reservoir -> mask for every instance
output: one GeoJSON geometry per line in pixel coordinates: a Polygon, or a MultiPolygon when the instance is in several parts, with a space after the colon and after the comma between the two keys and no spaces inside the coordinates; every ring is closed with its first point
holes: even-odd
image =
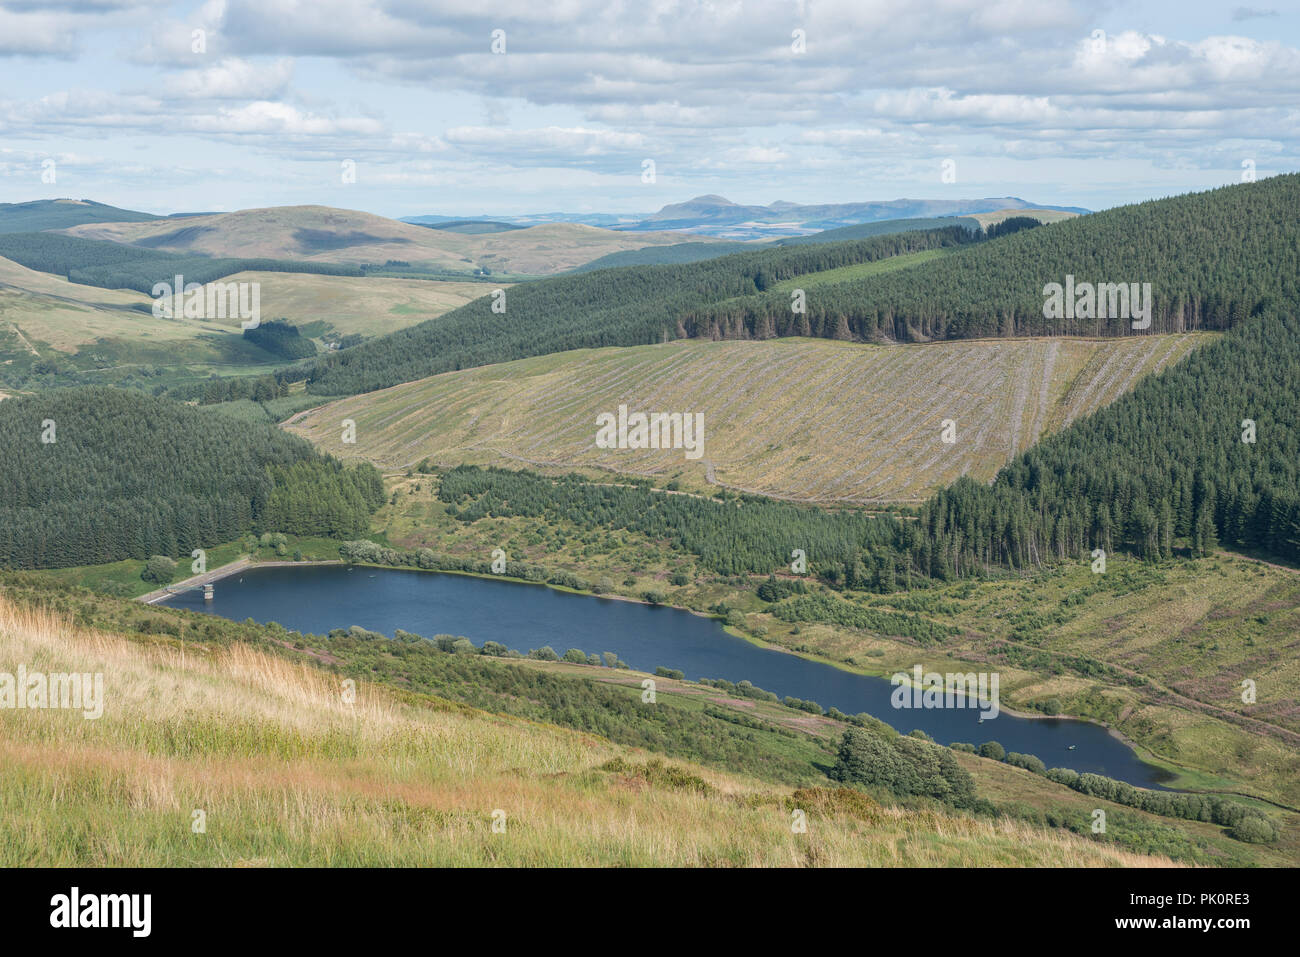
{"type": "Polygon", "coordinates": [[[1048,766],[1098,773],[1143,787],[1159,787],[1168,773],[1141,761],[1127,745],[1098,725],[1072,719],[1016,717],[1004,711],[981,724],[979,708],[895,709],[890,702],[894,687],[887,679],[856,674],[783,651],[760,647],[726,632],[718,622],[675,609],[557,591],[543,586],[432,572],[334,565],[252,568],[216,582],[214,600],[204,601],[201,591],[189,590],[165,601],[169,606],[219,615],[234,620],[274,621],[293,631],[320,634],[355,625],[392,636],[397,628],[429,637],[439,634],[464,636],[480,647],[488,639],[524,653],[548,645],[561,655],[573,647],[592,655],[613,652],[635,670],[652,672],[659,666],[680,670],[690,679],[713,678],[750,682],[781,697],[793,696],[850,714],[868,712],[904,733],[920,728],[940,743],[998,741],[1006,750],[1036,755],[1048,766]]]}

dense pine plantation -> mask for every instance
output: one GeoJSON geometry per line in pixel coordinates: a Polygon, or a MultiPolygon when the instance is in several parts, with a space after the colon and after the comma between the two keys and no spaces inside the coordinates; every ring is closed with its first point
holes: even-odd
{"type": "Polygon", "coordinates": [[[193,548],[210,548],[252,530],[308,535],[356,535],[366,530],[370,514],[384,501],[381,477],[370,465],[346,467],[317,453],[308,443],[268,425],[252,425],[139,392],[86,386],[0,402],[0,444],[6,451],[0,462],[0,567],[47,568],[103,563],[152,555],[188,556],[193,548]]]}
{"type": "Polygon", "coordinates": [[[736,335],[758,337],[799,334],[806,323],[816,335],[871,340],[887,337],[903,341],[1009,335],[1132,335],[1130,319],[1048,319],[1044,317],[1045,284],[1064,284],[1068,273],[1079,283],[1150,283],[1153,302],[1150,333],[1230,328],[1274,302],[1300,302],[1300,232],[1295,211],[1300,207],[1300,174],[1288,174],[1257,182],[1111,209],[967,248],[924,267],[818,287],[808,298],[806,318],[791,314],[789,294],[770,294],[702,305],[681,319],[686,336],[736,335]]]}
{"type": "Polygon", "coordinates": [[[584,528],[621,528],[641,533],[696,555],[704,568],[719,574],[765,574],[790,564],[793,549],[802,549],[813,571],[836,577],[844,567],[856,568],[865,549],[888,546],[896,537],[896,521],[859,512],[831,512],[749,495],[725,502],[654,491],[646,487],[595,485],[576,475],[553,479],[529,472],[461,465],[441,476],[439,498],[449,504],[448,515],[468,523],[490,516],[527,516],[574,523],[584,528]]]}
{"type": "Polygon", "coordinates": [[[971,574],[987,563],[1020,567],[1072,557],[1097,547],[1110,551],[1122,549],[1153,559],[1171,556],[1175,539],[1188,539],[1194,552],[1205,553],[1220,544],[1257,550],[1289,560],[1300,560],[1300,393],[1300,318],[1271,311],[1234,329],[1221,341],[1193,353],[1173,370],[1143,382],[1129,395],[1022,454],[1007,466],[990,488],[963,479],[924,505],[920,525],[903,529],[903,544],[921,568],[938,577],[971,574]]]}
{"type": "MultiPolygon", "coordinates": [[[[309,380],[309,390],[318,394],[350,394],[376,390],[442,372],[574,349],[648,344],[688,335],[678,320],[701,304],[747,296],[764,290],[774,283],[808,273],[881,260],[906,253],[955,246],[974,241],[976,235],[960,225],[938,230],[902,233],[843,243],[766,249],[697,263],[608,270],[531,282],[511,288],[505,297],[505,312],[493,312],[493,296],[482,297],[443,316],[320,359],[309,380]]],[[[718,337],[744,337],[743,323],[720,331],[718,337]]]]}
{"type": "Polygon", "coordinates": [[[586,484],[574,477],[555,481],[523,473],[460,467],[445,476],[440,494],[466,521],[493,514],[545,515],[577,522],[626,528],[664,539],[698,556],[703,566],[720,574],[769,573],[788,565],[791,549],[804,548],[815,573],[832,582],[887,591],[904,586],[913,574],[945,580],[1078,558],[1096,548],[1154,559],[1171,557],[1178,539],[1201,555],[1221,544],[1300,561],[1300,393],[1300,319],[1272,311],[1234,328],[1223,340],[1197,351],[1174,368],[1145,381],[1130,394],[1023,453],[1002,470],[991,488],[964,478],[925,503],[917,522],[850,512],[830,513],[751,498],[727,503],[586,484]]]}
{"type": "Polygon", "coordinates": [[[802,336],[869,341],[1025,335],[1134,335],[1129,318],[1045,319],[1044,287],[1073,275],[1078,283],[1151,283],[1151,333],[1228,329],[1277,303],[1300,301],[1300,237],[1294,210],[1300,207],[1300,173],[1258,182],[1128,206],[1027,230],[1022,217],[994,229],[992,240],[958,225],[935,231],[889,235],[850,242],[780,247],[688,264],[607,270],[523,284],[508,291],[505,313],[493,312],[489,296],[440,317],[320,360],[309,379],[309,390],[319,394],[355,394],[455,369],[580,348],[645,344],[686,337],[714,339],[802,336]],[[771,290],[773,283],[814,272],[948,246],[965,246],[940,260],[910,269],[819,285],[807,291],[805,312],[793,312],[791,290],[771,290]]]}

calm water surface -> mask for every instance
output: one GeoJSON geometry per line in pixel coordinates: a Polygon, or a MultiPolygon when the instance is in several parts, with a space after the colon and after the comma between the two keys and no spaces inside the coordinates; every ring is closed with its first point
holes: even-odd
{"type": "Polygon", "coordinates": [[[1008,750],[1037,755],[1050,767],[1071,767],[1154,788],[1169,775],[1140,761],[1131,749],[1097,725],[1068,719],[1020,719],[1004,712],[981,724],[978,709],[895,709],[889,700],[893,687],[887,679],[859,675],[780,651],[762,648],[726,633],[718,622],[675,609],[559,592],[546,587],[431,572],[338,566],[255,568],[216,582],[214,600],[205,603],[201,591],[185,591],[166,604],[238,620],[274,621],[291,630],[320,634],[354,624],[392,636],[397,628],[429,637],[441,633],[465,636],[479,646],[490,639],[523,652],[548,645],[560,654],[573,647],[588,653],[614,652],[634,669],[653,672],[659,666],[682,670],[688,678],[745,679],[778,695],[808,699],[850,714],[868,712],[903,732],[919,728],[941,743],[998,741],[1008,750]]]}

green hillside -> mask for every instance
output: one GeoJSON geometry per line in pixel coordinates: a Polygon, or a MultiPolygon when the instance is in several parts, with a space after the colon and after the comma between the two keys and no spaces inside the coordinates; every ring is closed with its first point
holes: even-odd
{"type": "Polygon", "coordinates": [[[1084,556],[1092,549],[1125,550],[1150,559],[1166,558],[1184,549],[1203,555],[1220,545],[1255,550],[1294,562],[1300,559],[1300,392],[1300,318],[1290,305],[1241,323],[1227,335],[1161,375],[1144,381],[1129,395],[1015,458],[989,487],[962,479],[927,503],[917,527],[905,529],[904,541],[912,560],[937,577],[977,574],[987,562],[1020,567],[1084,556]]]}
{"type": "MultiPolygon", "coordinates": [[[[924,269],[822,287],[809,299],[807,321],[815,329],[838,331],[844,338],[916,340],[1004,335],[1128,335],[1134,331],[1128,317],[1045,318],[1045,285],[1066,283],[1067,274],[1080,283],[1150,283],[1153,308],[1147,332],[1168,332],[1228,328],[1258,311],[1267,301],[1300,301],[1300,232],[1294,212],[1300,204],[1300,173],[1133,205],[1061,221],[966,249],[924,269]]],[[[768,291],[731,301],[702,304],[679,318],[686,335],[708,335],[720,329],[761,338],[770,327],[785,335],[803,318],[791,316],[789,297],[768,291]]]]}
{"type": "Polygon", "coordinates": [[[173,557],[229,541],[250,530],[333,535],[355,534],[366,527],[370,512],[384,500],[379,475],[367,465],[347,468],[316,453],[308,443],[268,425],[251,424],[133,391],[86,387],[0,401],[0,444],[6,451],[0,462],[0,566],[26,568],[95,564],[159,554],[173,557]]]}
{"type": "Polygon", "coordinates": [[[73,282],[113,289],[130,289],[149,294],[157,282],[172,283],[177,274],[184,276],[186,283],[208,283],[241,271],[301,272],[326,275],[362,276],[360,267],[340,264],[257,258],[216,258],[203,255],[187,255],[131,246],[105,240],[94,240],[53,233],[14,233],[0,236],[0,256],[37,271],[61,275],[73,282]]]}
{"type": "Polygon", "coordinates": [[[382,388],[445,371],[578,348],[649,344],[683,336],[677,319],[702,303],[739,299],[787,278],[924,250],[948,247],[974,241],[971,233],[958,225],[942,230],[902,233],[844,243],[763,249],[700,263],[616,269],[530,282],[511,288],[505,298],[505,312],[493,310],[494,297],[486,297],[437,319],[321,360],[309,381],[311,391],[326,394],[346,394],[382,388]]]}
{"type": "Polygon", "coordinates": [[[310,380],[312,392],[342,394],[381,388],[443,371],[576,348],[653,343],[684,337],[739,339],[802,336],[864,341],[909,341],[1019,335],[1132,335],[1132,318],[1045,318],[1045,287],[1075,275],[1081,283],[1150,283],[1150,333],[1228,329],[1276,302],[1300,302],[1300,232],[1293,212],[1300,204],[1300,173],[1119,208],[979,241],[961,226],[839,243],[770,248],[697,263],[605,270],[522,285],[510,291],[506,313],[493,312],[488,297],[441,318],[322,361],[310,380]],[[854,277],[805,289],[804,312],[794,309],[795,291],[776,284],[792,278],[924,250],[959,246],[952,254],[905,270],[854,277]]]}
{"type": "Polygon", "coordinates": [[[8,203],[0,204],[0,233],[27,232],[67,228],[85,224],[115,222],[142,222],[164,218],[152,214],[119,208],[89,200],[55,199],[12,204],[8,203]]]}

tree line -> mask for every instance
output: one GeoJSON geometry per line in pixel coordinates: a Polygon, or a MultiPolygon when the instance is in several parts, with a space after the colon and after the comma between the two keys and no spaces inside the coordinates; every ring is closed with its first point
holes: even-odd
{"type": "Polygon", "coordinates": [[[1056,335],[1123,335],[1231,328],[1279,303],[1300,301],[1300,235],[1293,212],[1300,204],[1300,173],[1127,206],[1034,228],[1032,217],[1015,217],[988,233],[974,233],[959,225],[844,242],[770,248],[691,263],[611,269],[520,284],[506,293],[504,313],[486,296],[438,318],[318,360],[309,378],[309,390],[322,394],[349,394],[387,387],[441,372],[580,348],[639,345],[689,337],[720,339],[807,336],[856,341],[921,341],[993,336],[1056,335]],[[1132,319],[1110,314],[1110,293],[1104,292],[1087,317],[1074,303],[1058,319],[1045,316],[1045,286],[1066,283],[1067,275],[1088,284],[1150,284],[1151,324],[1135,331],[1132,319]],[[771,288],[782,280],[913,252],[952,247],[951,254],[912,268],[819,284],[806,290],[802,311],[795,308],[790,290],[771,288]]]}
{"type": "MultiPolygon", "coordinates": [[[[348,394],[371,391],[447,371],[574,349],[649,344],[689,335],[681,320],[703,304],[751,296],[783,280],[810,273],[880,260],[907,253],[976,242],[978,236],[960,225],[942,229],[894,234],[841,243],[771,248],[701,262],[604,270],[519,284],[506,291],[502,313],[499,297],[485,296],[436,319],[377,338],[345,351],[319,358],[308,380],[309,390],[321,394],[348,394]]],[[[723,334],[743,334],[739,324],[723,334]]]]}
{"type": "Polygon", "coordinates": [[[1300,173],[1122,207],[1007,235],[997,241],[975,244],[920,267],[819,286],[808,298],[806,315],[792,313],[789,295],[773,293],[701,304],[680,318],[683,336],[761,337],[809,334],[862,341],[921,341],[995,336],[1070,335],[1106,336],[1135,334],[1131,319],[1109,314],[1109,297],[1086,318],[1045,317],[1045,286],[1073,276],[1078,283],[1151,283],[1152,311],[1146,333],[1230,329],[1274,302],[1295,302],[1300,295],[1300,235],[1293,210],[1300,204],[1300,173]]]}
{"type": "Polygon", "coordinates": [[[1141,382],[1131,393],[1022,453],[1003,469],[990,487],[964,478],[938,493],[921,507],[919,521],[899,526],[898,551],[924,574],[943,579],[979,574],[995,566],[1023,568],[1091,555],[1093,550],[1122,551],[1153,560],[1171,557],[1180,540],[1195,554],[1206,554],[1222,544],[1300,562],[1300,392],[1300,319],[1290,312],[1271,311],[1235,328],[1219,341],[1196,350],[1175,367],[1141,382]]]}
{"type": "Polygon", "coordinates": [[[572,523],[584,529],[621,528],[667,543],[669,547],[694,554],[702,567],[722,575],[765,574],[797,561],[794,550],[802,550],[812,569],[854,564],[865,548],[894,542],[897,520],[856,511],[835,512],[753,496],[742,496],[724,501],[658,492],[643,486],[613,486],[592,484],[577,474],[554,479],[530,472],[460,465],[441,474],[438,494],[450,517],[468,523],[487,517],[520,516],[572,523]]]}

